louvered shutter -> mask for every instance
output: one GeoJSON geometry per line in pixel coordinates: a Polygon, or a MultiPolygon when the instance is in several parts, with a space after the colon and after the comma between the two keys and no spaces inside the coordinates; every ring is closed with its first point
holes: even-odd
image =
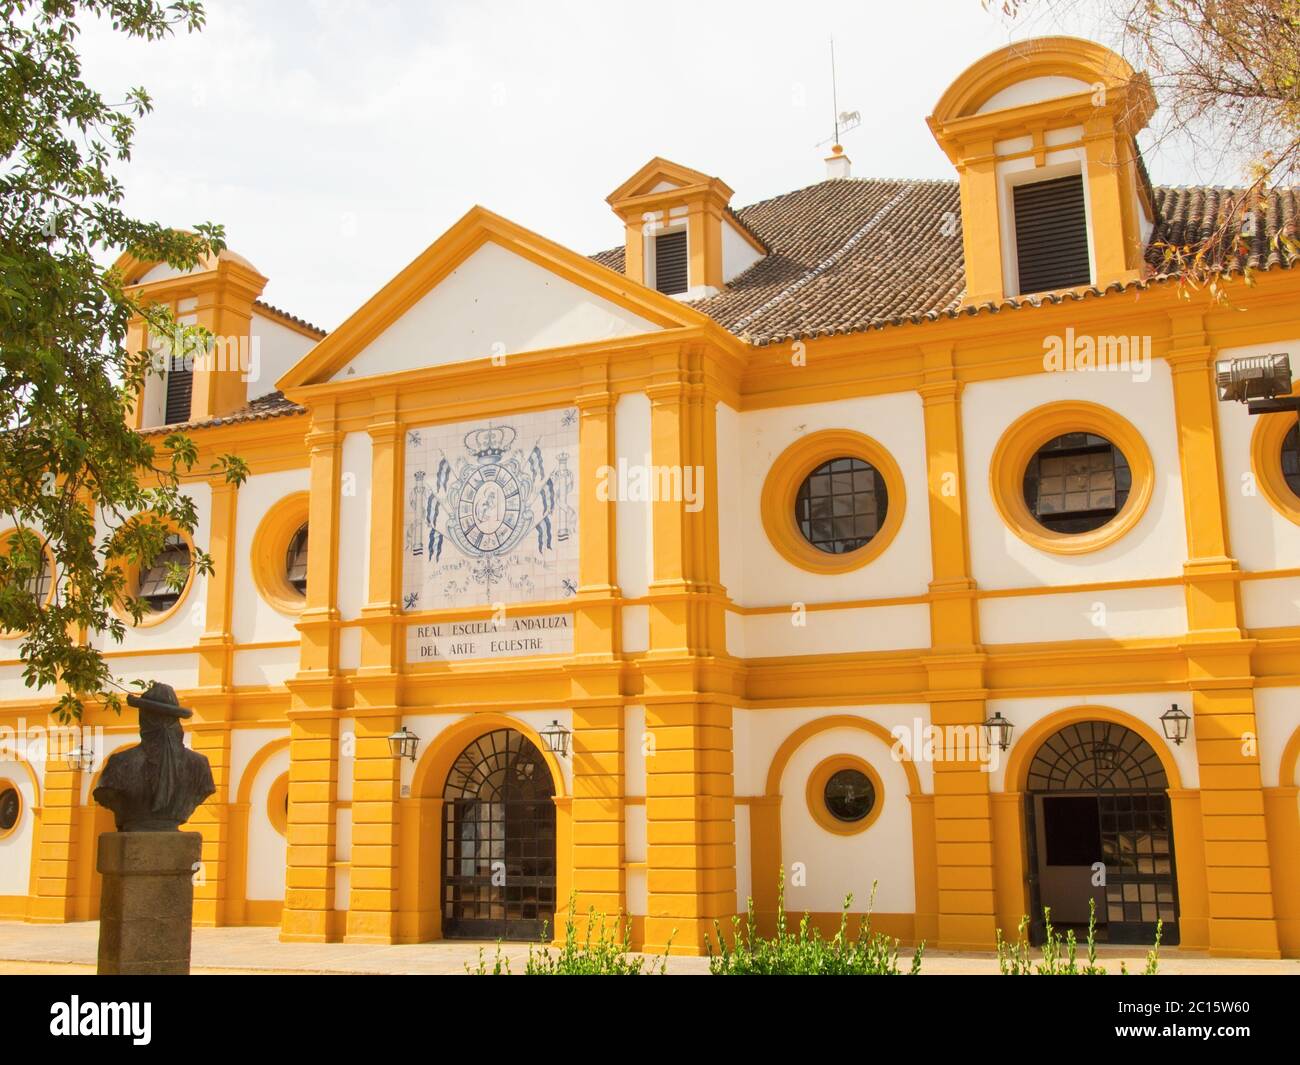
{"type": "Polygon", "coordinates": [[[185,367],[183,360],[174,360],[166,375],[166,397],[165,424],[172,425],[190,421],[192,386],[192,370],[185,367]]]}
{"type": "Polygon", "coordinates": [[[1020,295],[1087,284],[1091,282],[1084,195],[1082,176],[1075,176],[1013,187],[1013,195],[1020,295]]]}
{"type": "Polygon", "coordinates": [[[687,234],[685,230],[658,235],[655,244],[655,288],[666,295],[687,292],[688,283],[687,234]]]}

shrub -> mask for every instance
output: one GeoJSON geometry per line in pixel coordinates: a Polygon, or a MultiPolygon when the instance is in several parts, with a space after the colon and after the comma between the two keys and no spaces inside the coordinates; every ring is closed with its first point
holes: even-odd
{"type": "MultiPolygon", "coordinates": [[[[767,938],[757,935],[753,898],[749,898],[747,916],[743,927],[739,916],[732,917],[732,946],[728,946],[719,923],[715,921],[717,953],[711,939],[706,939],[710,962],[710,973],[717,975],[900,975],[898,960],[899,940],[871,931],[870,921],[875,892],[874,882],[868,910],[860,919],[856,937],[849,935],[848,925],[852,894],[845,896],[838,932],[829,941],[823,938],[819,929],[810,928],[810,916],[805,912],[794,935],[787,932],[783,869],[778,885],[778,905],[775,937],[767,938]]],[[[919,973],[924,946],[922,942],[913,953],[910,975],[919,973]]]]}
{"type": "MultiPolygon", "coordinates": [[[[564,942],[558,953],[552,953],[545,927],[538,947],[530,944],[524,975],[665,975],[671,939],[663,955],[653,958],[633,956],[630,948],[631,920],[623,924],[622,939],[615,939],[615,929],[604,915],[589,909],[584,936],[579,944],[575,913],[576,900],[571,896],[568,906],[564,942]],[[593,925],[598,929],[596,941],[592,942],[593,925]]],[[[471,975],[511,975],[510,964],[498,941],[494,960],[490,973],[481,947],[477,967],[472,970],[467,962],[466,969],[471,975]]]]}
{"type": "MultiPolygon", "coordinates": [[[[1041,961],[1031,964],[1029,943],[1026,934],[1029,918],[1022,915],[1018,928],[1018,939],[1013,945],[1003,939],[1001,928],[996,930],[999,969],[1003,975],[1107,975],[1107,970],[1097,962],[1095,931],[1095,900],[1090,898],[1086,964],[1079,965],[1075,932],[1069,929],[1063,939],[1051,923],[1051,907],[1044,907],[1045,938],[1041,949],[1041,961]]],[[[1162,921],[1157,921],[1154,947],[1148,952],[1143,975],[1157,975],[1159,962],[1158,955],[1162,932],[1162,921]]],[[[1121,960],[1121,974],[1127,974],[1127,967],[1121,960]]]]}

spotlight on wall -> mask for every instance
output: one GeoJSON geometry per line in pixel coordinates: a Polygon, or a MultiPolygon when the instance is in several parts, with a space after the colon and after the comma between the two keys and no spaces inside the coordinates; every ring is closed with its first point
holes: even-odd
{"type": "Polygon", "coordinates": [[[988,742],[990,747],[995,746],[1004,751],[1009,748],[1014,725],[998,711],[994,715],[983,722],[988,742]]]}
{"type": "Polygon", "coordinates": [[[554,719],[551,724],[539,732],[545,742],[549,751],[554,754],[564,757],[568,754],[571,735],[570,730],[561,725],[554,719]]]}
{"type": "Polygon", "coordinates": [[[1179,745],[1187,738],[1191,719],[1187,713],[1181,710],[1177,704],[1173,704],[1171,709],[1162,714],[1160,718],[1163,730],[1166,738],[1179,745]]]}
{"type": "Polygon", "coordinates": [[[408,730],[404,724],[401,730],[390,735],[388,741],[392,758],[399,759],[405,757],[414,762],[416,758],[419,741],[418,736],[408,730]]]}
{"type": "Polygon", "coordinates": [[[1267,413],[1281,411],[1295,411],[1300,404],[1300,397],[1292,397],[1292,373],[1288,355],[1283,353],[1216,361],[1216,382],[1220,401],[1246,403],[1251,414],[1267,413]]]}

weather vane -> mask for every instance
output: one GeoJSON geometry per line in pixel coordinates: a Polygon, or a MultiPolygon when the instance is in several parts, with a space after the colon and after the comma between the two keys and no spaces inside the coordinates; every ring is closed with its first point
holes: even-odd
{"type": "Polygon", "coordinates": [[[833,113],[833,124],[834,134],[832,138],[818,142],[817,147],[822,147],[826,145],[839,145],[841,141],[841,135],[852,130],[861,124],[861,114],[857,110],[840,112],[838,105],[838,94],[834,42],[833,35],[830,39],[830,55],[833,113]]]}

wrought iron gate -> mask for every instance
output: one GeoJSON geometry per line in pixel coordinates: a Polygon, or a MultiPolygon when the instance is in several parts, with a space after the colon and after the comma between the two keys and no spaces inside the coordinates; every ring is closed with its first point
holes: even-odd
{"type": "Polygon", "coordinates": [[[1045,740],[1030,765],[1026,799],[1026,822],[1032,939],[1040,943],[1043,933],[1035,796],[1089,796],[1098,803],[1099,851],[1105,870],[1105,886],[1098,901],[1098,924],[1105,926],[1108,943],[1152,943],[1158,921],[1162,921],[1162,941],[1171,945],[1179,943],[1176,871],[1167,778],[1159,759],[1149,744],[1137,733],[1113,722],[1089,721],[1068,726],[1045,740]]]}
{"type": "Polygon", "coordinates": [[[470,938],[537,939],[555,914],[556,866],[554,783],[543,756],[520,732],[504,728],[487,734],[470,744],[455,761],[444,789],[442,869],[443,934],[449,937],[470,938]]]}

